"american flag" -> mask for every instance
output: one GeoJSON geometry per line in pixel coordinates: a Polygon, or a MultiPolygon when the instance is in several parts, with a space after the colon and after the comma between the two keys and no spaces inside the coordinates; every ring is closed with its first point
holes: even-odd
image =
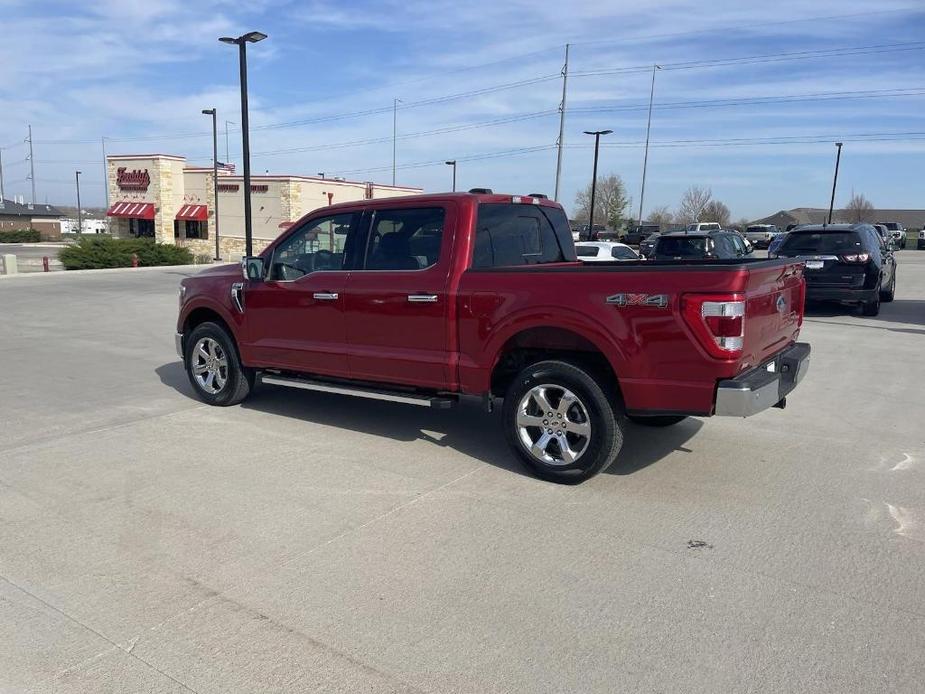
{"type": "Polygon", "coordinates": [[[235,163],[223,163],[219,161],[217,164],[218,168],[222,169],[227,172],[231,174],[235,173],[235,163]]]}

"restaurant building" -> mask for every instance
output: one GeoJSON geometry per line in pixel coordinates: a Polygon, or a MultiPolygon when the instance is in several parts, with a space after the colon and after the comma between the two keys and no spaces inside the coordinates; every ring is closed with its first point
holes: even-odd
{"type": "MultiPolygon", "coordinates": [[[[213,168],[187,166],[185,157],[163,154],[107,156],[108,215],[112,234],[117,238],[148,237],[162,243],[188,246],[195,255],[215,255],[215,209],[214,185],[218,185],[218,227],[221,258],[232,259],[242,256],[245,251],[243,177],[225,168],[219,168],[217,181],[213,180],[213,168]]],[[[301,216],[320,207],[341,202],[420,194],[419,188],[296,175],[252,175],[251,180],[253,251],[258,253],[301,216]]]]}

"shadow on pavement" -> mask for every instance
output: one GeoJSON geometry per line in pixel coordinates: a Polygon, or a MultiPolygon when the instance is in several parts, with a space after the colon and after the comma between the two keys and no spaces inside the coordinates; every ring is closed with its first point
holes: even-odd
{"type": "MultiPolygon", "coordinates": [[[[436,410],[409,405],[369,400],[362,398],[262,385],[241,406],[242,408],[382,437],[399,442],[425,440],[437,446],[451,448],[463,454],[505,470],[529,476],[504,439],[500,422],[500,401],[492,414],[486,413],[477,401],[463,401],[456,409],[436,410]]],[[[663,428],[653,428],[626,423],[623,449],[607,473],[619,475],[631,474],[660,460],[674,451],[690,452],[683,445],[703,427],[702,421],[690,418],[674,426],[663,428]]],[[[191,398],[196,399],[181,363],[177,361],[162,365],[155,370],[162,383],[191,398]]]]}
{"type": "Polygon", "coordinates": [[[896,299],[889,303],[881,303],[880,315],[868,317],[861,316],[857,308],[831,303],[807,303],[805,315],[808,322],[815,322],[885,330],[893,332],[915,334],[925,334],[925,300],[896,299]],[[921,328],[900,328],[878,325],[878,323],[902,323],[923,327],[921,328]],[[858,318],[860,321],[820,320],[813,320],[820,318],[845,318],[847,317],[858,318]]]}

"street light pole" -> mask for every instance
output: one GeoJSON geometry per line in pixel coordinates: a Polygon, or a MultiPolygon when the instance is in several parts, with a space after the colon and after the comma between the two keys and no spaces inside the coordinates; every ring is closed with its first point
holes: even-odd
{"type": "Polygon", "coordinates": [[[595,137],[593,164],[592,184],[589,215],[589,240],[596,240],[596,236],[594,232],[594,212],[596,192],[596,184],[598,163],[599,145],[600,136],[610,134],[614,131],[610,130],[602,130],[600,131],[584,131],[584,134],[591,135],[595,137]]]}
{"type": "Polygon", "coordinates": [[[79,176],[81,175],[81,171],[75,171],[77,203],[78,228],[77,232],[79,236],[82,232],[82,214],[80,196],[80,189],[79,176]]]}
{"type": "Polygon", "coordinates": [[[215,253],[214,260],[218,261],[221,260],[219,229],[218,181],[217,176],[218,165],[217,158],[217,110],[214,108],[210,109],[202,109],[203,115],[210,115],[212,119],[213,139],[213,181],[214,203],[214,223],[215,253]]]}
{"type": "Polygon", "coordinates": [[[645,188],[647,165],[647,161],[649,145],[655,81],[656,71],[662,68],[656,64],[653,67],[648,110],[648,114],[644,155],[644,161],[640,196],[638,225],[642,225],[643,205],[645,188]]]}
{"type": "Polygon", "coordinates": [[[446,165],[452,166],[452,191],[455,192],[456,190],[456,167],[457,163],[455,159],[446,161],[446,165]]]}
{"type": "Polygon", "coordinates": [[[253,254],[252,241],[251,192],[248,105],[246,55],[246,44],[260,42],[268,37],[261,32],[253,31],[238,37],[221,37],[219,41],[230,44],[236,44],[239,49],[239,61],[242,119],[242,151],[244,187],[245,256],[249,257],[253,254]]]}
{"type": "Polygon", "coordinates": [[[836,187],[839,167],[841,150],[843,145],[841,142],[836,142],[837,154],[834,174],[832,191],[827,223],[831,225],[832,221],[836,187]]]}

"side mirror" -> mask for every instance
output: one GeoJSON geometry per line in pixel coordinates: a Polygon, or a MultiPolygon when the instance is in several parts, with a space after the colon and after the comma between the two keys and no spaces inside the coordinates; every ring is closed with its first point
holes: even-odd
{"type": "Polygon", "coordinates": [[[264,279],[265,270],[265,266],[263,258],[257,257],[245,257],[242,262],[242,267],[244,276],[246,280],[260,281],[264,279]]]}

